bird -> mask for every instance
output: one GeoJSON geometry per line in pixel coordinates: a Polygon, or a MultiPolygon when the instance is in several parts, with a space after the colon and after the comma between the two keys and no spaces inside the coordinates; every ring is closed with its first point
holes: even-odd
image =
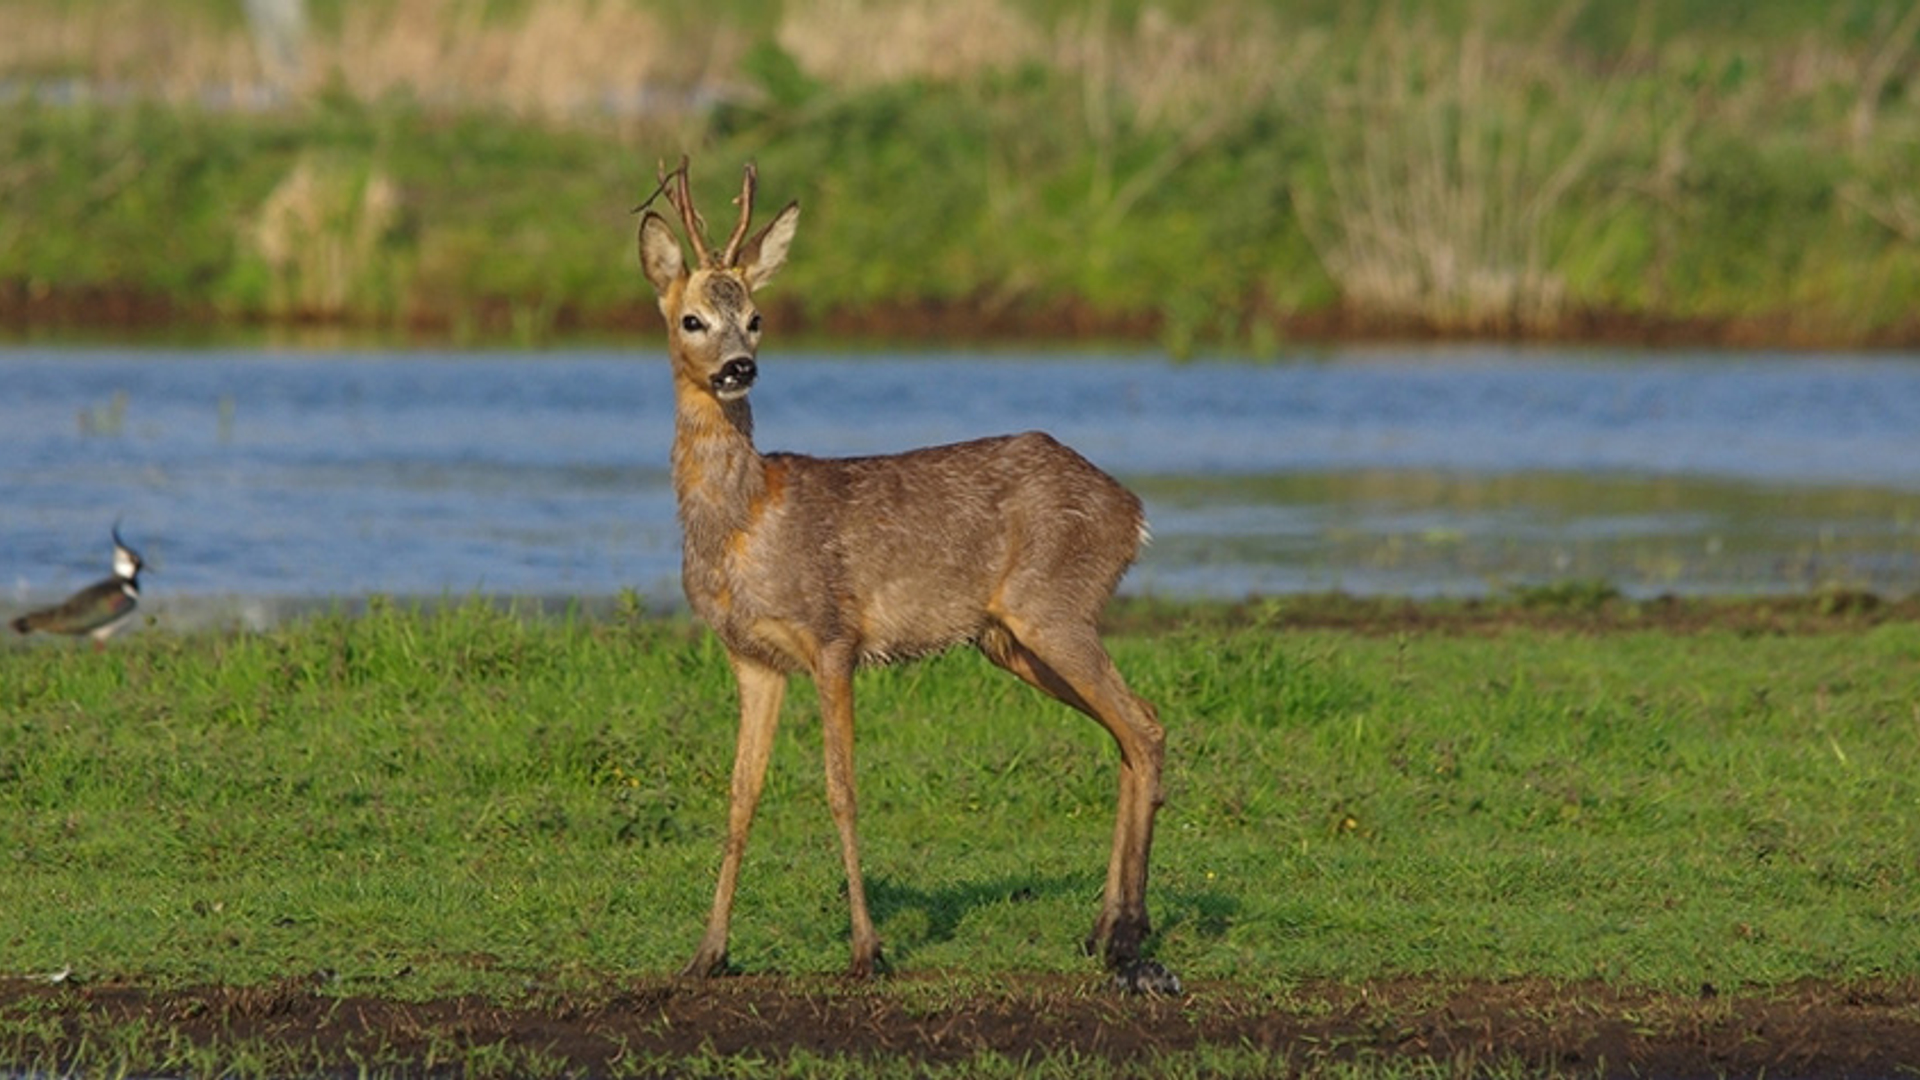
{"type": "Polygon", "coordinates": [[[117,521],[113,528],[113,575],[88,586],[56,605],[26,614],[12,620],[11,627],[22,635],[36,631],[91,637],[97,650],[103,649],[106,638],[121,627],[134,612],[139,598],[138,576],[144,567],[142,557],[122,540],[117,521]]]}

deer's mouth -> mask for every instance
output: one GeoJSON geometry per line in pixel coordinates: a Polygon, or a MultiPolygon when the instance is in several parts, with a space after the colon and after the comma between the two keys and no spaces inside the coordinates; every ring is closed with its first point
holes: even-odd
{"type": "Polygon", "coordinates": [[[723,400],[730,400],[745,395],[757,378],[757,366],[752,358],[738,358],[726,362],[710,381],[715,395],[723,400]]]}

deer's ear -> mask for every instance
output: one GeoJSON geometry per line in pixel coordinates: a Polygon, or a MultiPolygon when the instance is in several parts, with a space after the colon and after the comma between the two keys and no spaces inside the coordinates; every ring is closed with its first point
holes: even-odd
{"type": "Polygon", "coordinates": [[[767,225],[747,241],[739,257],[738,264],[750,289],[756,290],[770,280],[784,264],[796,231],[800,208],[797,201],[788,205],[767,225]]]}
{"type": "Polygon", "coordinates": [[[663,217],[650,211],[643,216],[638,235],[639,255],[644,274],[661,297],[665,297],[671,286],[687,274],[686,267],[680,243],[663,217]]]}

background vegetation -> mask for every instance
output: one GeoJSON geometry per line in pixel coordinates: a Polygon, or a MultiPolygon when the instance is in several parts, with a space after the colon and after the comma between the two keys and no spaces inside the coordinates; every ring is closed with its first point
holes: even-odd
{"type": "Polygon", "coordinates": [[[1672,332],[1759,343],[1912,341],[1920,274],[1920,4],[1790,2],[1536,5],[1515,1],[1400,3],[985,0],[733,0],[694,8],[649,0],[312,0],[297,26],[274,21],[285,0],[240,5],[201,0],[6,0],[0,88],[0,304],[13,322],[122,313],[245,321],[317,320],[536,336],[581,326],[651,326],[652,311],[633,267],[628,210],[651,190],[655,162],[693,151],[702,200],[720,218],[744,158],[760,161],[767,200],[805,203],[804,250],[779,286],[780,315],[827,331],[1152,334],[1178,351],[1203,343],[1264,350],[1288,333],[1405,331],[1553,335],[1672,332]]]}

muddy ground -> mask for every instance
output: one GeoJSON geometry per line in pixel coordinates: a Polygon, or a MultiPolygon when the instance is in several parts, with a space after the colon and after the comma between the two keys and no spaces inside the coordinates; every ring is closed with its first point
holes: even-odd
{"type": "Polygon", "coordinates": [[[1419,600],[1323,593],[1215,603],[1164,602],[1148,598],[1123,598],[1110,605],[1102,622],[1106,632],[1161,633],[1190,628],[1333,630],[1370,635],[1556,633],[1599,634],[1650,632],[1681,634],[1725,632],[1751,636],[1800,635],[1861,632],[1884,624],[1920,622],[1920,593],[1891,599],[1871,592],[1843,590],[1738,599],[1662,596],[1635,599],[1601,583],[1578,582],[1529,588],[1486,598],[1419,600]]]}
{"type": "Polygon", "coordinates": [[[138,1021],[202,1045],[278,1045],[308,1064],[370,1062],[443,1068],[465,1048],[486,1048],[489,1060],[538,1060],[568,1075],[630,1074],[637,1063],[739,1053],[775,1060],[797,1053],[856,1059],[873,1055],[933,1067],[994,1051],[1011,1059],[1107,1060],[1128,1074],[1153,1075],[1155,1060],[1209,1045],[1263,1055],[1277,1076],[1334,1060],[1519,1068],[1528,1075],[1803,1078],[1912,1076],[1920,1062],[1920,984],[1810,985],[1756,992],[1724,991],[1707,985],[1688,995],[1662,996],[1593,984],[1388,982],[1355,986],[1302,984],[1277,995],[1202,983],[1178,999],[1129,998],[1110,992],[1099,978],[1046,978],[987,993],[946,993],[934,975],[920,974],[916,993],[873,992],[839,980],[743,977],[707,982],[649,980],[585,994],[538,994],[517,1005],[467,999],[413,1003],[339,994],[315,977],[248,989],[205,988],[160,992],[125,986],[0,982],[0,1015],[56,1014],[70,1047],[87,1032],[138,1021]]]}

